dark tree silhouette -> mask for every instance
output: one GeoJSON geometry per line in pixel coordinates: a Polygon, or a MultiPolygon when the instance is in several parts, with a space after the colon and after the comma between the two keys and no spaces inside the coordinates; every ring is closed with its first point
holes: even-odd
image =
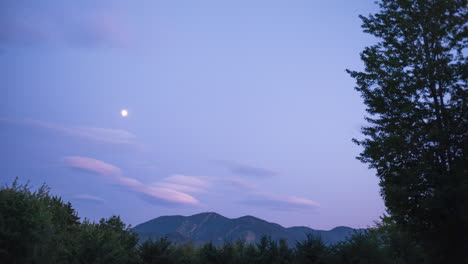
{"type": "Polygon", "coordinates": [[[11,186],[5,186],[0,189],[0,262],[5,263],[72,263],[76,253],[72,250],[75,246],[74,235],[78,232],[79,224],[79,219],[75,211],[69,203],[64,203],[60,197],[49,195],[49,189],[45,184],[34,192],[30,190],[30,186],[19,184],[16,179],[11,186]]]}
{"type": "Polygon", "coordinates": [[[383,0],[379,2],[380,12],[362,18],[364,31],[377,37],[380,42],[365,49],[360,55],[366,67],[364,71],[348,71],[357,81],[356,90],[360,92],[367,107],[367,125],[362,130],[366,138],[354,141],[365,149],[358,158],[375,169],[380,180],[381,192],[391,218],[404,231],[409,233],[424,249],[433,263],[468,263],[468,179],[465,154],[467,147],[467,83],[468,73],[466,52],[468,31],[467,26],[467,0],[383,0]]]}
{"type": "Polygon", "coordinates": [[[173,245],[166,237],[163,237],[155,241],[150,239],[141,244],[139,248],[139,253],[141,261],[146,264],[166,264],[177,263],[172,259],[175,259],[173,255],[174,250],[173,245]]]}

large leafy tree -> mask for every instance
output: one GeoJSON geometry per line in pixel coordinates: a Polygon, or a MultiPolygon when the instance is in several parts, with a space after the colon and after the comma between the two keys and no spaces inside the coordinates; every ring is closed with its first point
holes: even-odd
{"type": "Polygon", "coordinates": [[[86,219],[80,226],[80,232],[76,236],[77,245],[76,252],[76,259],[79,263],[88,264],[86,263],[101,264],[109,263],[122,264],[132,264],[139,263],[138,253],[136,248],[138,241],[137,234],[133,233],[128,225],[122,222],[119,216],[113,216],[109,218],[102,218],[97,224],[86,219]]]}
{"type": "Polygon", "coordinates": [[[468,263],[468,176],[466,166],[468,162],[465,156],[467,148],[467,83],[468,73],[466,52],[468,31],[467,26],[467,0],[383,0],[379,2],[380,11],[367,17],[361,16],[364,31],[378,37],[378,43],[368,47],[360,54],[365,66],[364,71],[348,71],[357,81],[356,90],[360,92],[367,107],[367,125],[362,130],[365,138],[354,141],[364,148],[358,159],[375,169],[380,180],[381,192],[391,218],[395,221],[398,227],[412,235],[414,240],[423,247],[434,263],[468,263]]]}
{"type": "Polygon", "coordinates": [[[75,246],[74,237],[77,233],[79,228],[79,218],[70,203],[64,203],[60,197],[49,195],[49,188],[45,185],[41,186],[37,191],[32,192],[27,184],[22,186],[16,179],[11,186],[0,187],[0,263],[73,263],[75,246]]]}
{"type": "Polygon", "coordinates": [[[71,264],[80,263],[122,263],[126,264],[139,263],[139,259],[137,249],[138,237],[118,216],[102,219],[97,223],[86,220],[80,223],[79,218],[70,203],[64,203],[60,197],[51,195],[47,186],[43,185],[36,191],[32,191],[28,185],[19,184],[16,179],[11,186],[0,186],[0,263],[54,263],[58,264],[63,263],[71,264]]]}

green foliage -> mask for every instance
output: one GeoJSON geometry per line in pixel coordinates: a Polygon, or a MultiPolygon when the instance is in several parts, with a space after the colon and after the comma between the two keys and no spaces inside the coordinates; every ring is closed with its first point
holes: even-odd
{"type": "Polygon", "coordinates": [[[50,196],[48,187],[44,185],[40,187],[37,191],[31,193],[29,185],[20,185],[16,179],[11,186],[4,186],[0,191],[0,258],[7,263],[49,263],[66,262],[72,258],[73,252],[73,235],[78,229],[79,223],[79,219],[70,204],[66,204],[58,197],[54,196],[50,196]]]}
{"type": "Polygon", "coordinates": [[[327,261],[330,257],[331,252],[329,247],[324,243],[320,236],[315,236],[312,234],[307,234],[306,240],[296,243],[297,258],[300,263],[305,263],[318,264],[327,263],[327,261]]]}
{"type": "Polygon", "coordinates": [[[11,186],[5,186],[0,189],[0,257],[1,263],[139,263],[136,247],[138,240],[137,236],[116,216],[107,219],[103,219],[98,223],[92,223],[87,220],[80,224],[79,218],[70,203],[64,203],[59,197],[50,195],[49,189],[45,184],[36,191],[32,191],[28,184],[20,185],[16,179],[11,186]]]}
{"type": "Polygon", "coordinates": [[[233,264],[309,264],[318,263],[325,264],[348,263],[390,263],[395,264],[428,263],[419,246],[411,240],[409,234],[400,230],[393,219],[384,217],[375,227],[365,232],[358,232],[345,241],[335,245],[326,245],[320,237],[308,234],[306,240],[296,242],[295,248],[289,247],[287,241],[283,239],[277,241],[268,236],[262,237],[257,245],[240,240],[233,243],[227,241],[221,246],[214,246],[211,242],[196,248],[193,243],[181,244],[174,244],[166,238],[155,240],[148,240],[139,245],[137,236],[118,216],[102,219],[96,223],[86,219],[81,223],[70,203],[65,203],[58,197],[49,195],[49,189],[45,185],[33,192],[28,185],[19,185],[16,180],[11,186],[6,186],[0,189],[0,263],[46,263],[97,264],[106,263],[139,264],[202,264],[208,263],[233,264]]]}
{"type": "Polygon", "coordinates": [[[467,27],[468,11],[466,0],[381,0],[379,13],[362,18],[364,31],[377,37],[379,42],[360,53],[365,66],[364,72],[348,71],[357,81],[356,90],[361,93],[369,115],[366,119],[368,124],[362,131],[366,138],[354,141],[365,149],[358,158],[375,169],[380,180],[381,192],[391,219],[402,234],[406,234],[415,243],[421,246],[428,257],[426,261],[436,263],[468,263],[468,176],[466,168],[467,160],[465,156],[468,126],[467,91],[468,70],[466,52],[468,31],[467,27]]]}
{"type": "Polygon", "coordinates": [[[278,243],[278,254],[277,261],[274,262],[280,264],[283,264],[292,263],[294,258],[294,254],[293,250],[289,247],[286,240],[284,239],[280,239],[278,243]]]}
{"type": "Polygon", "coordinates": [[[174,260],[174,248],[171,242],[167,238],[163,237],[158,240],[154,241],[150,240],[145,241],[139,248],[139,254],[141,259],[143,263],[152,264],[160,263],[161,264],[167,264],[174,263],[173,258],[174,260]]]}
{"type": "Polygon", "coordinates": [[[221,263],[221,251],[210,242],[204,245],[200,248],[199,253],[199,257],[200,263],[205,263],[210,264],[221,263]]]}
{"type": "Polygon", "coordinates": [[[197,263],[197,257],[196,259],[197,254],[197,250],[192,242],[185,244],[179,245],[175,248],[174,259],[173,257],[174,263],[182,264],[186,264],[197,263]]]}
{"type": "Polygon", "coordinates": [[[256,263],[257,258],[258,254],[258,249],[254,244],[250,243],[246,243],[245,241],[240,240],[236,242],[236,247],[239,257],[239,262],[237,263],[241,264],[256,263]]]}
{"type": "Polygon", "coordinates": [[[120,219],[118,216],[113,216],[107,219],[102,219],[97,223],[93,223],[87,220],[83,221],[80,227],[80,232],[76,236],[77,243],[76,248],[77,253],[76,256],[80,263],[138,263],[138,254],[136,247],[138,240],[138,236],[129,229],[120,219]]]}
{"type": "Polygon", "coordinates": [[[336,245],[334,250],[336,255],[334,256],[337,263],[350,264],[358,263],[361,264],[367,264],[378,263],[382,264],[389,263],[394,263],[390,257],[389,259],[389,255],[386,255],[381,243],[379,243],[375,236],[371,233],[366,231],[367,232],[358,232],[351,236],[347,241],[339,243],[340,244],[336,245]]]}
{"type": "Polygon", "coordinates": [[[383,217],[381,223],[377,223],[375,228],[369,229],[369,233],[376,241],[384,251],[384,253],[394,261],[393,263],[404,264],[429,263],[420,246],[412,239],[410,234],[401,230],[402,229],[397,228],[395,221],[387,217],[383,217]]]}

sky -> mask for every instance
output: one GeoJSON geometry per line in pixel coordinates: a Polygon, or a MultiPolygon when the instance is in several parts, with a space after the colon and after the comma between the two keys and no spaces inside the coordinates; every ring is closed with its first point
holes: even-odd
{"type": "Polygon", "coordinates": [[[125,0],[44,1],[2,0],[0,8],[0,184],[11,184],[15,177],[36,187],[46,182],[52,193],[72,203],[81,218],[95,220],[117,214],[128,224],[135,225],[162,215],[190,215],[202,212],[216,212],[230,218],[251,215],[286,226],[303,226],[327,230],[337,226],[366,227],[373,225],[385,211],[375,172],[354,158],[362,151],[350,139],[362,137],[359,128],[364,125],[365,107],[346,69],[361,70],[363,66],[358,55],[364,47],[375,43],[375,39],[363,33],[358,15],[377,12],[375,1],[246,0],[226,1],[208,0],[190,1],[186,0],[136,1],[125,0]],[[121,109],[128,110],[128,117],[121,116],[121,109]]]}

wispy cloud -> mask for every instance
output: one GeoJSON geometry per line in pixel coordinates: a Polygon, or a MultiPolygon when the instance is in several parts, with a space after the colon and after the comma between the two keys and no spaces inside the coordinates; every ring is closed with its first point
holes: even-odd
{"type": "Polygon", "coordinates": [[[141,150],[145,149],[145,145],[135,141],[136,137],[134,134],[128,131],[120,129],[106,128],[102,128],[79,126],[70,126],[49,122],[38,120],[24,119],[26,120],[14,120],[0,119],[0,122],[17,124],[33,126],[45,128],[54,131],[68,135],[82,138],[99,142],[107,143],[112,144],[122,144],[131,146],[141,150]]]}
{"type": "Polygon", "coordinates": [[[100,197],[87,194],[80,194],[73,197],[74,198],[78,200],[89,201],[93,202],[97,202],[101,203],[104,202],[104,199],[100,197]]]}
{"type": "Polygon", "coordinates": [[[309,199],[293,196],[283,196],[267,192],[261,191],[259,187],[243,179],[238,178],[226,179],[218,179],[211,177],[200,177],[178,174],[170,176],[149,184],[145,184],[134,178],[124,176],[122,170],[116,166],[93,158],[77,156],[70,156],[63,159],[63,164],[68,167],[85,171],[102,176],[114,184],[125,187],[125,189],[143,196],[148,200],[161,204],[178,205],[200,205],[200,202],[191,194],[202,193],[207,193],[208,190],[215,191],[219,190],[220,184],[231,186],[242,190],[246,198],[240,203],[252,206],[266,207],[277,210],[287,210],[310,209],[316,208],[320,206],[318,202],[309,199]]]}
{"type": "Polygon", "coordinates": [[[230,179],[225,179],[224,182],[230,186],[232,186],[239,189],[250,191],[257,190],[258,188],[258,186],[250,183],[243,179],[236,178],[232,178],[230,179]]]}
{"type": "Polygon", "coordinates": [[[64,165],[71,168],[78,169],[98,174],[104,176],[109,176],[115,178],[119,178],[122,173],[121,169],[113,165],[94,159],[86,157],[74,156],[64,157],[64,165]]]}
{"type": "Polygon", "coordinates": [[[317,202],[312,200],[291,196],[283,196],[266,193],[256,193],[258,194],[253,194],[246,200],[242,201],[242,204],[246,204],[252,206],[269,207],[276,210],[287,210],[308,209],[312,209],[320,207],[320,204],[317,202]]]}
{"type": "Polygon", "coordinates": [[[206,179],[206,177],[199,177],[184,175],[172,175],[157,182],[153,183],[153,186],[163,188],[167,188],[183,192],[192,193],[202,193],[207,192],[207,188],[211,185],[206,179]]]}
{"type": "Polygon", "coordinates": [[[101,4],[106,3],[105,6],[98,7],[98,4],[90,2],[83,4],[77,2],[72,5],[56,2],[52,4],[36,4],[32,2],[14,1],[10,1],[6,0],[1,3],[0,10],[0,43],[3,43],[33,47],[42,46],[56,46],[61,45],[77,48],[101,48],[105,47],[118,48],[124,48],[129,46],[130,40],[128,27],[123,22],[122,16],[110,8],[111,6],[110,1],[97,1],[101,4]]]}
{"type": "MultiPolygon", "coordinates": [[[[124,176],[121,169],[111,164],[102,161],[87,157],[72,156],[64,158],[64,165],[71,168],[78,169],[93,173],[97,175],[104,176],[114,184],[122,186],[128,190],[137,194],[144,195],[146,199],[160,204],[183,205],[199,205],[199,201],[194,197],[173,186],[150,186],[146,185],[134,178],[124,176]]],[[[178,179],[183,179],[179,177],[178,179]]],[[[194,183],[192,178],[192,183],[194,183]]]]}
{"type": "Polygon", "coordinates": [[[276,175],[278,174],[274,171],[269,169],[243,164],[231,161],[221,160],[219,160],[214,162],[228,169],[231,173],[244,176],[251,177],[264,178],[268,178],[276,175]]]}
{"type": "Polygon", "coordinates": [[[157,182],[159,183],[154,183],[153,185],[158,187],[167,188],[183,192],[192,193],[203,193],[207,191],[205,190],[200,188],[182,184],[179,184],[167,182],[157,182]]]}
{"type": "Polygon", "coordinates": [[[177,183],[191,186],[198,187],[206,187],[210,185],[208,182],[200,177],[191,176],[176,174],[178,175],[173,175],[168,177],[164,179],[165,181],[177,183]]]}
{"type": "Polygon", "coordinates": [[[231,179],[223,179],[222,182],[227,183],[229,186],[234,187],[240,190],[247,195],[246,199],[242,200],[241,203],[251,206],[266,207],[271,208],[277,210],[286,210],[309,209],[316,208],[321,205],[317,202],[309,199],[292,196],[284,196],[263,191],[261,189],[258,185],[253,184],[243,179],[237,178],[233,178],[231,179]]]}
{"type": "Polygon", "coordinates": [[[116,182],[117,184],[129,187],[135,187],[140,188],[144,187],[143,183],[142,183],[136,179],[128,177],[120,177],[115,180],[117,180],[116,182]]]}
{"type": "Polygon", "coordinates": [[[139,188],[140,192],[147,195],[152,198],[166,202],[175,204],[194,205],[199,205],[200,203],[196,198],[190,195],[177,190],[172,189],[168,188],[150,187],[139,188]]]}

